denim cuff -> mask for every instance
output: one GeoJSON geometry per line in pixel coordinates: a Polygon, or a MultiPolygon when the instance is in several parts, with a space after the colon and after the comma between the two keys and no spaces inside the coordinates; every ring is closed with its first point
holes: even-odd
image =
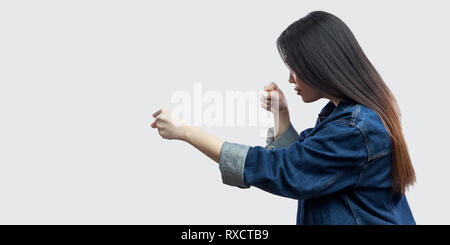
{"type": "Polygon", "coordinates": [[[289,126],[283,134],[276,139],[274,139],[274,131],[273,127],[269,128],[268,130],[266,142],[268,144],[264,147],[267,149],[275,149],[287,147],[299,139],[299,134],[290,122],[289,126]]]}
{"type": "Polygon", "coordinates": [[[244,184],[244,172],[245,162],[248,151],[252,146],[243,145],[229,142],[225,141],[222,146],[220,153],[219,167],[221,174],[223,183],[228,185],[235,186],[242,188],[248,188],[251,186],[244,184]]]}
{"type": "Polygon", "coordinates": [[[274,140],[274,127],[270,127],[267,132],[267,136],[266,141],[267,145],[266,146],[270,145],[274,140]]]}

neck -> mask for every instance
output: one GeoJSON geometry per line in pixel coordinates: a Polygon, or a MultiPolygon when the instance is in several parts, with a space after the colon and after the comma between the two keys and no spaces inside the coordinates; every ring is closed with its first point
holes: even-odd
{"type": "Polygon", "coordinates": [[[336,107],[340,102],[342,100],[334,98],[333,98],[331,99],[330,99],[334,104],[336,107]]]}

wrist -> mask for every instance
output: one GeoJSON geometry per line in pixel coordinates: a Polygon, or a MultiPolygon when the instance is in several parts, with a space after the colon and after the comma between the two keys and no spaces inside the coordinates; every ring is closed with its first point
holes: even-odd
{"type": "Polygon", "coordinates": [[[190,142],[192,135],[192,133],[195,129],[193,125],[186,125],[184,126],[183,127],[183,128],[180,140],[184,141],[188,143],[190,142]]]}
{"type": "Polygon", "coordinates": [[[287,119],[289,119],[290,118],[289,113],[289,111],[287,107],[283,109],[278,113],[280,114],[280,118],[287,119]]]}
{"type": "Polygon", "coordinates": [[[274,114],[275,125],[274,134],[274,139],[276,139],[282,135],[289,127],[291,123],[290,120],[289,112],[287,108],[283,108],[285,109],[276,114],[274,114]]]}
{"type": "Polygon", "coordinates": [[[273,114],[275,121],[276,122],[277,122],[277,118],[281,124],[286,124],[286,122],[290,123],[290,117],[288,108],[287,107],[282,110],[277,112],[274,112],[273,114]]]}

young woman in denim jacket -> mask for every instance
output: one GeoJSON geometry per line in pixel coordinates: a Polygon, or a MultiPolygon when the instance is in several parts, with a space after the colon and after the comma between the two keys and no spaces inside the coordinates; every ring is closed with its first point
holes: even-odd
{"type": "Polygon", "coordinates": [[[401,127],[399,108],[393,95],[364,53],[349,28],[338,17],[323,11],[314,11],[290,25],[277,39],[277,49],[290,71],[289,79],[304,102],[309,103],[325,97],[330,100],[319,113],[315,126],[298,133],[290,122],[288,107],[282,91],[273,82],[264,88],[270,94],[263,99],[263,107],[273,113],[275,118],[275,129],[269,129],[266,147],[251,146],[223,141],[196,127],[185,123],[166,109],[160,109],[152,115],[156,118],[151,126],[158,129],[159,134],[166,139],[176,139],[186,141],[218,163],[223,183],[241,188],[253,186],[274,194],[298,200],[297,224],[416,224],[404,193],[415,181],[415,175],[401,127]]]}

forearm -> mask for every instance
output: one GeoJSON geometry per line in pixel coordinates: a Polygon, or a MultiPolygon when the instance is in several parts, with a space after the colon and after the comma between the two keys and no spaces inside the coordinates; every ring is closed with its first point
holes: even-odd
{"type": "Polygon", "coordinates": [[[224,141],[195,126],[191,125],[186,127],[184,138],[183,140],[190,144],[219,164],[220,158],[220,152],[224,141]]]}
{"type": "Polygon", "coordinates": [[[274,113],[274,132],[274,138],[276,139],[280,136],[289,128],[290,122],[290,118],[288,106],[281,111],[276,114],[274,113]]]}

